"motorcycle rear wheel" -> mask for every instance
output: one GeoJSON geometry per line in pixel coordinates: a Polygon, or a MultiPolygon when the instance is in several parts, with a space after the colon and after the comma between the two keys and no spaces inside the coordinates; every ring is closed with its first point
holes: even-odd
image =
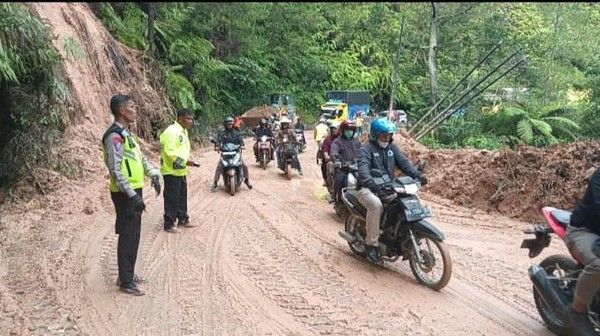
{"type": "MultiPolygon", "coordinates": [[[[358,223],[356,218],[352,215],[348,215],[345,221],[345,231],[352,235],[356,237],[357,235],[357,227],[358,223]]],[[[352,252],[360,256],[366,256],[366,246],[362,242],[358,241],[353,243],[347,242],[352,252]]]]}
{"type": "Polygon", "coordinates": [[[233,196],[235,195],[236,189],[236,176],[234,175],[230,175],[229,178],[229,183],[230,195],[233,196]]]}
{"type": "Polygon", "coordinates": [[[443,242],[424,236],[420,237],[416,237],[419,244],[419,252],[424,263],[419,263],[417,256],[415,251],[411,251],[409,262],[411,270],[413,274],[419,283],[434,290],[438,291],[445,287],[451,278],[452,270],[452,261],[447,246],[443,242]],[[441,260],[442,264],[442,271],[439,279],[429,279],[428,274],[433,272],[434,268],[441,260]],[[440,259],[436,258],[434,249],[438,251],[440,255],[440,259]]]}
{"type": "MultiPolygon", "coordinates": [[[[546,326],[551,331],[559,335],[565,335],[570,332],[569,323],[566,316],[556,312],[553,308],[548,306],[533,287],[533,294],[536,307],[546,326]]],[[[571,272],[575,271],[580,268],[575,261],[569,257],[564,255],[552,255],[541,261],[540,265],[546,272],[549,275],[555,276],[559,278],[571,272]]],[[[568,285],[567,281],[559,281],[558,286],[561,290],[565,290],[568,285]]]]}

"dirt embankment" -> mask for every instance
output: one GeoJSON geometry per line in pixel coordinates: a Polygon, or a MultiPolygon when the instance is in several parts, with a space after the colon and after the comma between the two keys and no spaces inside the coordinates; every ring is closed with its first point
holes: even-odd
{"type": "Polygon", "coordinates": [[[540,209],[545,206],[549,206],[572,210],[580,198],[584,195],[589,177],[600,165],[600,142],[583,142],[564,145],[558,145],[543,149],[526,146],[513,150],[490,151],[484,150],[429,150],[409,139],[400,139],[401,146],[414,162],[423,159],[428,161],[427,175],[431,181],[425,190],[449,199],[460,205],[490,211],[496,211],[506,216],[528,221],[536,221],[543,220],[540,209]]]}

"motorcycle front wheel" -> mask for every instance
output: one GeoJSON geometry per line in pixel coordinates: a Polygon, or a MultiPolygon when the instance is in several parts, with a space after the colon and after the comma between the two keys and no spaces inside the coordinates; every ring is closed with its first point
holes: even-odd
{"type": "Polygon", "coordinates": [[[414,246],[410,254],[409,264],[412,272],[419,283],[434,290],[438,291],[445,287],[451,278],[452,270],[452,261],[447,247],[443,242],[424,236],[420,237],[416,236],[418,247],[418,251],[414,251],[414,246]],[[421,263],[418,258],[417,253],[421,256],[421,263]]]}
{"type": "Polygon", "coordinates": [[[288,180],[291,180],[292,170],[291,165],[289,162],[286,166],[286,176],[288,180]]]}
{"type": "Polygon", "coordinates": [[[267,163],[267,153],[266,151],[262,151],[261,160],[261,167],[264,171],[266,169],[267,163]]]}
{"type": "MultiPolygon", "coordinates": [[[[538,312],[549,330],[559,335],[565,335],[570,332],[569,323],[566,319],[567,317],[562,314],[557,312],[545,302],[535,289],[533,288],[534,301],[538,312]]],[[[541,261],[540,265],[548,275],[560,279],[579,269],[579,267],[575,261],[569,257],[564,255],[552,255],[541,261]]],[[[568,294],[571,290],[569,281],[564,281],[558,280],[557,284],[560,289],[568,294]]]]}
{"type": "Polygon", "coordinates": [[[230,175],[229,178],[229,184],[230,194],[231,196],[235,195],[236,189],[236,176],[234,175],[230,175]]]}

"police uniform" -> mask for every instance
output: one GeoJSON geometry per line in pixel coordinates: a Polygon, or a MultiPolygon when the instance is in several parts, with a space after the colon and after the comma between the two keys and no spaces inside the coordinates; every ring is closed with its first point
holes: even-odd
{"type": "Polygon", "coordinates": [[[144,175],[153,176],[158,175],[159,171],[151,165],[143,154],[135,137],[122,125],[116,122],[107,129],[102,139],[105,164],[109,171],[109,188],[116,212],[115,231],[119,236],[118,241],[117,252],[119,279],[121,286],[128,286],[133,284],[134,271],[139,244],[141,227],[141,212],[134,212],[131,197],[138,195],[142,198],[142,190],[144,183],[144,175]]]}
{"type": "Polygon", "coordinates": [[[190,156],[190,144],[188,136],[188,132],[179,122],[175,122],[164,130],[160,136],[160,141],[162,149],[161,154],[161,173],[164,178],[164,229],[167,230],[174,227],[176,219],[179,221],[177,225],[182,225],[189,221],[189,217],[187,213],[187,178],[188,170],[187,163],[190,156]]]}

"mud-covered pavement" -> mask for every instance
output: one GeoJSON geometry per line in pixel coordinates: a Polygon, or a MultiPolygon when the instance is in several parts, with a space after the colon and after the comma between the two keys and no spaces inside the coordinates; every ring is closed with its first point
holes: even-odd
{"type": "Polygon", "coordinates": [[[453,206],[449,201],[423,193],[423,201],[434,213],[432,221],[443,231],[454,262],[452,280],[440,293],[418,285],[405,261],[387,265],[383,268],[371,265],[354,255],[337,233],[343,226],[326,200],[319,169],[315,162],[315,144],[310,142],[308,151],[300,155],[306,173],[302,178],[295,173],[291,181],[287,181],[272,161],[264,172],[254,162],[251,150],[244,153],[254,185],[253,191],[244,187],[233,198],[222,189],[212,194],[209,190],[218,156],[216,152],[205,150],[197,155],[203,166],[191,170],[188,183],[190,217],[197,226],[173,235],[162,231],[162,196],[157,198],[148,186],[145,190],[146,211],[143,216],[143,228],[136,272],[150,280],[141,287],[147,292],[144,297],[131,297],[117,291],[116,236],[114,232],[114,212],[102,179],[89,187],[81,199],[92,203],[90,215],[75,211],[40,206],[24,216],[16,213],[3,216],[0,222],[1,249],[0,264],[1,335],[55,335],[64,334],[107,335],[306,335],[319,334],[354,335],[548,335],[534,306],[527,270],[528,266],[551,253],[563,253],[563,248],[557,240],[534,261],[519,246],[525,235],[520,232],[530,224],[453,206]]]}

